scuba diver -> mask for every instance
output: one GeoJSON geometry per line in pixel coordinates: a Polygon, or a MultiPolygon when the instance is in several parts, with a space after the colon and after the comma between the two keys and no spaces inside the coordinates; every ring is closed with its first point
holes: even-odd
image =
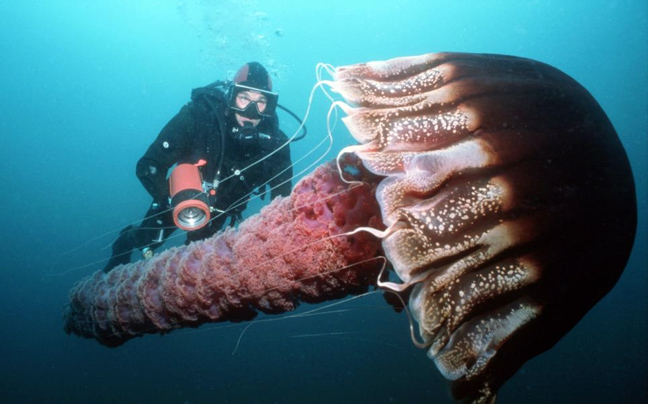
{"type": "Polygon", "coordinates": [[[140,248],[145,258],[152,257],[154,249],[158,247],[179,227],[187,231],[186,243],[206,238],[219,231],[229,217],[231,226],[239,221],[251,194],[256,190],[263,197],[269,185],[271,198],[290,195],[292,174],[290,150],[287,144],[288,138],[279,128],[276,110],[277,105],[299,120],[295,114],[278,104],[278,94],[273,91],[271,79],[266,69],[258,62],[249,62],[239,69],[232,82],[219,81],[192,91],[191,100],[166,125],[136,165],[136,175],[152,197],[153,201],[140,226],[126,226],[112,245],[112,255],[103,272],[108,272],[117,265],[129,263],[132,251],[140,248]],[[167,181],[167,173],[172,170],[167,181]]]}

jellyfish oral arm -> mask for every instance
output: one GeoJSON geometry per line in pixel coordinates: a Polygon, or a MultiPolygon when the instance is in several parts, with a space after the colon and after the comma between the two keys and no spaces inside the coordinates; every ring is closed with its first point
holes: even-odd
{"type": "Polygon", "coordinates": [[[107,346],[118,346],[132,338],[149,333],[164,333],[180,327],[195,327],[206,322],[251,320],[260,312],[279,313],[292,310],[301,302],[315,303],[361,293],[374,284],[385,259],[376,259],[380,254],[380,241],[366,232],[350,233],[360,227],[381,227],[380,213],[373,194],[376,188],[369,184],[352,186],[341,180],[333,163],[321,167],[297,184],[290,198],[276,199],[259,214],[248,219],[235,230],[229,229],[210,239],[166,251],[148,260],[117,267],[107,274],[99,271],[77,283],[70,294],[70,300],[64,312],[65,331],[93,339],[107,346]]]}

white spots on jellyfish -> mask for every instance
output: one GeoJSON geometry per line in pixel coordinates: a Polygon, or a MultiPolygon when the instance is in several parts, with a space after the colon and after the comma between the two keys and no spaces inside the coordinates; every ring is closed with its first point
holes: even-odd
{"type": "Polygon", "coordinates": [[[428,356],[433,359],[441,372],[448,380],[456,380],[462,377],[471,378],[481,373],[504,341],[518,329],[539,315],[540,311],[538,307],[523,303],[517,303],[503,310],[483,316],[479,321],[473,321],[465,334],[453,335],[448,340],[444,339],[442,346],[437,340],[428,351],[428,356]]]}
{"type": "MultiPolygon", "coordinates": [[[[434,68],[420,73],[414,76],[403,79],[403,80],[387,82],[369,79],[363,79],[359,77],[355,77],[358,86],[368,98],[374,100],[378,97],[402,97],[420,93],[438,87],[442,80],[442,73],[434,68]]],[[[383,72],[383,68],[378,68],[374,65],[367,65],[375,73],[383,72]]],[[[396,72],[389,70],[392,75],[401,72],[396,72]]]]}
{"type": "MultiPolygon", "coordinates": [[[[399,108],[387,113],[381,121],[381,124],[386,124],[386,133],[397,135],[390,140],[397,140],[401,143],[412,144],[429,144],[447,136],[448,133],[456,134],[460,131],[465,131],[468,125],[468,117],[459,111],[448,112],[436,115],[428,115],[406,116],[399,119],[394,119],[400,115],[399,108]]],[[[407,110],[409,112],[415,112],[419,110],[429,110],[430,106],[424,103],[421,103],[407,110]]],[[[383,148],[393,143],[385,137],[380,140],[379,147],[383,148]]]]}
{"type": "Polygon", "coordinates": [[[409,219],[418,224],[419,228],[424,229],[438,237],[456,233],[474,224],[480,219],[501,211],[502,189],[492,184],[488,183],[481,186],[471,186],[467,193],[464,188],[459,190],[456,196],[448,198],[443,202],[428,209],[411,209],[409,219]]]}

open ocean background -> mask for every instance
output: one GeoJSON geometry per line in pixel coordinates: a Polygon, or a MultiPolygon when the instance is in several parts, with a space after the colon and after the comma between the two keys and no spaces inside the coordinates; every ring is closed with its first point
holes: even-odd
{"type": "MultiPolygon", "coordinates": [[[[635,247],[628,266],[614,290],[550,351],[528,362],[501,390],[498,403],[647,403],[648,369],[648,218],[648,80],[648,6],[644,0],[442,1],[335,0],[312,2],[291,0],[239,1],[164,0],[126,1],[25,0],[0,2],[0,286],[0,403],[147,403],[170,404],[232,403],[451,403],[446,385],[432,362],[410,342],[405,314],[395,314],[378,293],[335,308],[349,311],[310,318],[295,318],[255,324],[243,334],[236,354],[232,354],[244,326],[219,324],[136,339],[115,350],[62,332],[61,312],[73,283],[102,267],[119,228],[141,219],[151,201],[135,176],[135,164],[163,126],[189,99],[191,89],[232,75],[244,62],[257,60],[271,70],[282,103],[301,115],[305,113],[318,62],[342,65],[441,51],[500,53],[532,58],[556,66],[583,84],[601,104],[615,126],[629,154],[637,184],[640,220],[635,247]]],[[[325,137],[328,100],[318,91],[308,123],[309,137],[291,147],[294,158],[310,151],[325,137]]],[[[335,145],[326,160],[351,141],[342,124],[334,129],[335,145]]],[[[281,124],[288,134],[297,126],[284,114],[281,124]]],[[[310,156],[298,165],[305,168],[316,159],[310,156]]]]}

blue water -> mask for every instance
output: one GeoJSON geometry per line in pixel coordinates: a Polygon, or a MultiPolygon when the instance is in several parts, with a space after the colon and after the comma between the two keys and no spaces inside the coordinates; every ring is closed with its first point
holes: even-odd
{"type": "MultiPolygon", "coordinates": [[[[271,69],[282,103],[301,115],[306,111],[317,62],[341,65],[440,51],[501,53],[534,58],[558,67],[586,86],[608,113],[629,153],[637,182],[640,220],[637,241],[627,269],[615,289],[587,315],[585,319],[552,350],[530,361],[501,391],[499,403],[646,403],[648,302],[647,257],[648,10],[645,1],[344,1],[306,2],[290,0],[240,1],[76,1],[0,2],[0,245],[2,261],[0,272],[0,403],[27,403],[450,403],[447,387],[431,361],[408,341],[406,316],[393,313],[377,294],[337,307],[350,310],[331,315],[255,324],[243,336],[237,352],[231,355],[243,329],[208,326],[164,336],[146,336],[113,350],[62,332],[61,311],[72,283],[101,267],[117,229],[142,217],[150,199],[135,177],[133,167],[158,132],[189,98],[190,89],[227,76],[248,60],[259,60],[271,69]]],[[[308,139],[294,145],[293,156],[310,151],[325,135],[328,104],[320,92],[314,100],[308,139]]],[[[334,151],[350,141],[342,128],[337,127],[334,151]]],[[[281,123],[288,129],[292,123],[287,117],[281,123]]]]}

